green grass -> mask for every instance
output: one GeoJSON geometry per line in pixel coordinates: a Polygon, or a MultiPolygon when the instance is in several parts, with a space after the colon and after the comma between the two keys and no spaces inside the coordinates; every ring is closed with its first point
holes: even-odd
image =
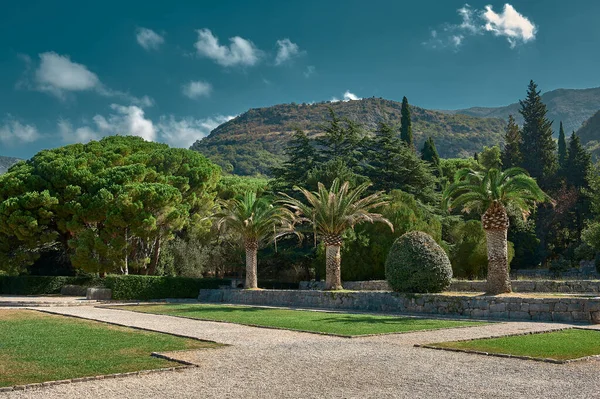
{"type": "Polygon", "coordinates": [[[558,360],[567,360],[600,354],[600,331],[576,329],[565,330],[545,333],[474,340],[470,341],[448,342],[432,344],[430,346],[487,352],[494,354],[506,354],[539,358],[546,358],[558,360]]]}
{"type": "Polygon", "coordinates": [[[25,310],[0,310],[0,387],[107,374],[120,373],[177,366],[181,364],[149,356],[154,352],[162,352],[175,350],[213,348],[220,345],[210,342],[205,342],[158,333],[141,331],[97,322],[77,319],[25,310]]]}
{"type": "Polygon", "coordinates": [[[393,333],[446,328],[481,325],[486,323],[467,321],[414,318],[358,314],[306,311],[241,306],[193,304],[169,304],[165,305],[141,305],[121,307],[127,309],[148,313],[187,317],[205,320],[222,321],[255,326],[282,328],[286,329],[351,336],[357,336],[371,334],[393,333]]]}

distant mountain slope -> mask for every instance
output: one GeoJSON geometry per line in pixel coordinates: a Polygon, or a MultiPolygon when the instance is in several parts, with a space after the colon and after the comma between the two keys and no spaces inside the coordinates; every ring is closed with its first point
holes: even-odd
{"type": "MultiPolygon", "coordinates": [[[[559,89],[547,92],[542,95],[542,99],[548,108],[548,118],[554,121],[553,127],[557,136],[559,122],[563,121],[565,131],[569,132],[578,130],[584,122],[600,109],[600,87],[596,88],[584,89],[559,89]]],[[[466,109],[449,111],[442,111],[457,114],[461,114],[479,117],[487,117],[500,118],[506,120],[511,113],[520,125],[523,121],[518,111],[520,107],[518,102],[502,107],[491,108],[481,107],[475,107],[466,109]]]]}
{"type": "Polygon", "coordinates": [[[22,159],[11,157],[0,156],[0,174],[1,174],[5,173],[8,169],[11,166],[21,160],[22,159]]]}
{"type": "Polygon", "coordinates": [[[600,159],[600,110],[588,119],[576,133],[580,137],[581,141],[592,154],[595,159],[600,159]]]}
{"type": "MultiPolygon", "coordinates": [[[[296,125],[305,131],[312,137],[321,133],[323,124],[327,122],[329,106],[341,117],[347,117],[362,124],[365,128],[372,130],[376,128],[378,122],[383,121],[399,126],[401,114],[401,103],[384,99],[368,98],[366,99],[344,102],[305,104],[282,104],[264,108],[252,109],[217,127],[205,138],[194,143],[191,148],[204,154],[228,170],[240,175],[268,174],[271,168],[283,160],[283,151],[296,125]]],[[[473,117],[468,115],[444,113],[411,106],[413,127],[416,143],[419,149],[428,136],[434,137],[440,157],[466,157],[480,151],[484,145],[492,145],[501,143],[506,123],[502,119],[473,117]]]]}

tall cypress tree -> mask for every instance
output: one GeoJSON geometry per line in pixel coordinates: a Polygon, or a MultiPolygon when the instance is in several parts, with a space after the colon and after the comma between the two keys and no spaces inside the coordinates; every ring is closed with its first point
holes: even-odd
{"type": "Polygon", "coordinates": [[[430,136],[425,142],[422,150],[421,151],[421,158],[431,164],[434,170],[434,173],[438,176],[442,175],[441,174],[440,158],[435,145],[433,138],[430,136]]]}
{"type": "Polygon", "coordinates": [[[524,118],[524,122],[522,132],[522,142],[521,151],[524,155],[521,165],[529,172],[532,177],[537,178],[541,187],[545,189],[549,187],[557,170],[556,144],[552,137],[552,122],[546,118],[547,110],[546,105],[541,101],[540,91],[537,90],[537,86],[532,80],[529,84],[527,92],[527,96],[525,100],[520,100],[521,109],[519,111],[524,118]]]}
{"type": "Polygon", "coordinates": [[[508,126],[507,124],[505,139],[505,144],[501,154],[501,158],[502,164],[505,169],[521,165],[522,161],[522,156],[521,149],[522,139],[520,130],[513,116],[509,114],[508,126]]]}
{"type": "Polygon", "coordinates": [[[564,164],[564,174],[567,184],[575,187],[579,189],[585,189],[589,188],[588,178],[592,167],[592,163],[590,154],[583,147],[578,136],[573,132],[569,140],[568,154],[564,164]]]}
{"type": "Polygon", "coordinates": [[[558,157],[559,167],[564,170],[566,159],[567,161],[567,147],[565,135],[562,122],[561,120],[560,125],[558,143],[558,157]]]}
{"type": "Polygon", "coordinates": [[[404,96],[402,101],[401,112],[401,131],[400,137],[403,142],[410,148],[414,150],[414,146],[412,128],[411,116],[410,107],[406,96],[404,96]]]}

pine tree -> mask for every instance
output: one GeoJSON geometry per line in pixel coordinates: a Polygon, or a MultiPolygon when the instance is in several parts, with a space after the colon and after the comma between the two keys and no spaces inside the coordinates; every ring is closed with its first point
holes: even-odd
{"type": "Polygon", "coordinates": [[[579,189],[585,189],[589,188],[588,179],[592,166],[591,155],[583,148],[578,137],[574,131],[569,140],[568,154],[564,164],[564,175],[566,176],[567,184],[575,187],[579,189]]]}
{"type": "Polygon", "coordinates": [[[274,170],[274,175],[278,182],[281,190],[290,189],[295,185],[303,184],[306,180],[309,171],[314,167],[317,160],[317,153],[306,133],[302,130],[297,128],[294,133],[285,150],[285,153],[288,159],[281,168],[274,170]]]}
{"type": "Polygon", "coordinates": [[[436,148],[435,143],[431,135],[425,142],[422,150],[421,151],[421,158],[431,164],[434,170],[434,172],[437,176],[441,176],[441,171],[440,158],[436,148]]]}
{"type": "Polygon", "coordinates": [[[397,132],[385,123],[380,123],[378,129],[366,145],[366,164],[365,173],[373,183],[373,190],[389,191],[399,189],[414,195],[423,202],[430,203],[436,200],[434,191],[437,179],[432,173],[430,165],[421,159],[397,137],[397,132]]]}
{"type": "Polygon", "coordinates": [[[406,96],[404,96],[402,101],[401,112],[401,132],[400,137],[403,142],[410,148],[414,150],[414,146],[412,129],[411,114],[408,101],[406,96]]]}
{"type": "Polygon", "coordinates": [[[520,130],[513,116],[509,114],[508,126],[507,124],[505,139],[505,144],[501,156],[502,164],[505,169],[507,169],[521,165],[522,161],[522,155],[521,151],[522,139],[520,130]]]}
{"type": "Polygon", "coordinates": [[[559,137],[558,140],[558,158],[559,166],[562,170],[565,166],[565,165],[567,158],[567,147],[565,135],[562,120],[560,123],[559,137]]]}
{"type": "Polygon", "coordinates": [[[524,118],[524,122],[522,132],[522,142],[521,151],[524,155],[521,166],[527,170],[531,176],[538,180],[542,188],[546,188],[550,185],[557,170],[556,145],[552,137],[552,122],[546,118],[547,110],[546,105],[541,101],[540,91],[537,90],[537,85],[532,81],[529,83],[526,100],[520,100],[521,109],[519,111],[524,118]]]}
{"type": "Polygon", "coordinates": [[[358,147],[361,140],[362,132],[361,127],[355,122],[348,119],[341,120],[330,107],[329,111],[330,115],[329,125],[323,126],[324,134],[316,139],[319,148],[318,155],[318,162],[323,163],[340,158],[344,160],[349,167],[355,168],[360,160],[361,155],[358,147]]]}

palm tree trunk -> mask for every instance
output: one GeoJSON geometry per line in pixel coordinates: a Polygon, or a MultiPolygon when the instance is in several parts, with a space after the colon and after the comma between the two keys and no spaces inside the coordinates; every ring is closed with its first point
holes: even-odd
{"type": "Polygon", "coordinates": [[[257,255],[258,243],[253,241],[248,241],[245,243],[246,259],[246,273],[245,288],[248,289],[258,288],[257,285],[257,255]]]}
{"type": "Polygon", "coordinates": [[[340,255],[341,245],[326,245],[326,279],[325,290],[338,290],[342,289],[341,276],[341,253],[340,255]]]}
{"type": "Polygon", "coordinates": [[[492,229],[494,230],[485,230],[487,242],[488,260],[487,285],[487,293],[495,295],[497,294],[508,293],[512,291],[508,265],[507,236],[507,230],[492,229]]]}

